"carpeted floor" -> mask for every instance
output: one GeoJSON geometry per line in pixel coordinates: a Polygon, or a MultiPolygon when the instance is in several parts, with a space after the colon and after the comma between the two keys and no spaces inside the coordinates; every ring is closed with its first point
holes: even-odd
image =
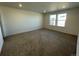
{"type": "Polygon", "coordinates": [[[76,49],[75,50],[76,46],[76,39],[78,39],[74,36],[66,34],[59,32],[49,30],[45,29],[39,29],[41,30],[37,30],[29,32],[22,33],[11,36],[5,38],[5,40],[1,55],[4,56],[69,56],[73,54],[74,54],[76,49]]]}

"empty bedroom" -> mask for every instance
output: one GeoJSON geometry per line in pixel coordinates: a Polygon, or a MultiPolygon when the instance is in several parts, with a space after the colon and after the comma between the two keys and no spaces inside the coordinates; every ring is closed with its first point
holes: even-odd
{"type": "Polygon", "coordinates": [[[79,44],[78,40],[79,26],[79,2],[0,2],[0,56],[74,56],[79,55],[79,47],[78,49],[79,44]]]}

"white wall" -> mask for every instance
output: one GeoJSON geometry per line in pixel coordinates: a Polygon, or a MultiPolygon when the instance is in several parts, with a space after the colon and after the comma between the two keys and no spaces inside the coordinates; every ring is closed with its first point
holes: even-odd
{"type": "Polygon", "coordinates": [[[1,26],[0,28],[0,54],[1,52],[1,51],[3,43],[3,37],[2,37],[1,26]]]}
{"type": "MultiPolygon", "coordinates": [[[[79,8],[74,8],[76,9],[70,9],[65,11],[63,11],[67,13],[67,18],[66,22],[65,27],[61,27],[53,26],[49,26],[48,21],[49,21],[49,17],[48,17],[50,14],[50,13],[44,14],[44,22],[43,20],[44,24],[43,24],[45,28],[56,30],[62,32],[71,34],[76,35],[78,35],[79,29],[79,21],[78,23],[79,19],[79,8]]],[[[51,15],[52,14],[54,13],[51,13],[51,15]]]]}
{"type": "Polygon", "coordinates": [[[7,7],[1,6],[0,8],[2,11],[3,16],[2,14],[3,18],[1,19],[4,20],[3,28],[4,27],[5,27],[4,32],[5,30],[5,36],[12,35],[18,33],[30,31],[35,30],[41,28],[42,28],[42,14],[30,11],[21,10],[14,8],[7,7]]]}

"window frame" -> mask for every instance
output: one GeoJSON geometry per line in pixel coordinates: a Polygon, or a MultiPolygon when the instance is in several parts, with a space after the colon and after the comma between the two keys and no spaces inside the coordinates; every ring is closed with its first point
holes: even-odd
{"type": "MultiPolygon", "coordinates": [[[[65,26],[59,26],[57,25],[58,21],[58,14],[66,14],[66,18],[65,23],[66,25],[67,17],[67,12],[59,12],[57,13],[49,14],[49,24],[50,22],[50,15],[56,15],[56,24],[54,26],[57,27],[67,27],[65,26]]],[[[51,26],[53,26],[53,25],[48,24],[51,26]]]]}
{"type": "MultiPolygon", "coordinates": [[[[50,15],[55,15],[57,14],[51,14],[50,13],[49,18],[48,24],[51,26],[56,26],[56,23],[55,24],[55,25],[50,25],[50,15]]],[[[56,21],[57,21],[57,16],[56,17],[56,21]]]]}
{"type": "MultiPolygon", "coordinates": [[[[58,15],[61,14],[66,14],[66,19],[64,25],[66,24],[67,17],[67,13],[65,12],[63,13],[58,13],[57,16],[57,24],[58,22],[58,15]]],[[[59,26],[56,24],[57,27],[66,27],[64,26],[59,26]]]]}

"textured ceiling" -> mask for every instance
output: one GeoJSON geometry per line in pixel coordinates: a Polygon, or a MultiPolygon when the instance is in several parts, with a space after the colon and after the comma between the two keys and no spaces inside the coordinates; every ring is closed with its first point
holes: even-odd
{"type": "Polygon", "coordinates": [[[79,7],[79,2],[21,2],[19,3],[22,3],[23,7],[21,8],[18,6],[19,2],[5,2],[0,2],[0,5],[11,7],[25,10],[30,10],[31,11],[43,13],[44,11],[48,12],[60,10],[65,9],[77,7],[79,7]]]}

